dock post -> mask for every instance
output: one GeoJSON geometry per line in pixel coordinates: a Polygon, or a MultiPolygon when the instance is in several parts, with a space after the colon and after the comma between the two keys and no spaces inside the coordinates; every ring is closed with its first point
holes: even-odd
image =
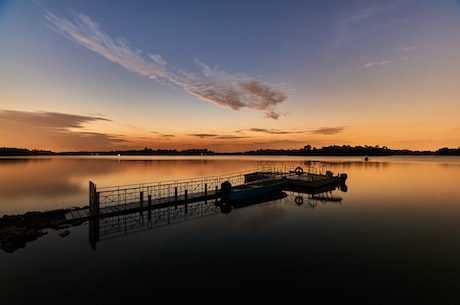
{"type": "Polygon", "coordinates": [[[185,210],[185,214],[187,214],[188,206],[187,208],[187,204],[188,192],[186,188],[184,195],[184,202],[185,210]]]}
{"type": "Polygon", "coordinates": [[[143,191],[140,191],[140,212],[142,216],[143,201],[143,191]]]}
{"type": "Polygon", "coordinates": [[[218,188],[217,184],[216,183],[215,190],[215,204],[217,204],[219,199],[218,188]]]}
{"type": "Polygon", "coordinates": [[[207,196],[208,198],[207,189],[207,183],[205,183],[204,188],[205,201],[204,199],[206,205],[207,202],[207,198],[208,200],[207,196]]]}
{"type": "Polygon", "coordinates": [[[94,250],[96,249],[96,245],[100,238],[100,235],[99,218],[90,218],[89,221],[89,242],[91,246],[94,250]]]}
{"type": "Polygon", "coordinates": [[[152,198],[150,194],[148,196],[148,219],[150,222],[151,218],[151,200],[152,202],[151,198],[152,198]]]}
{"type": "Polygon", "coordinates": [[[178,190],[176,186],[175,189],[175,193],[174,198],[175,196],[175,201],[177,201],[178,194],[178,190]]]}
{"type": "Polygon", "coordinates": [[[95,192],[96,208],[96,217],[99,218],[100,206],[100,194],[99,192],[95,192]]]}
{"type": "Polygon", "coordinates": [[[91,181],[89,181],[89,203],[90,211],[91,211],[93,215],[95,215],[98,209],[99,203],[96,197],[97,190],[96,188],[96,184],[95,184],[91,181]]]}

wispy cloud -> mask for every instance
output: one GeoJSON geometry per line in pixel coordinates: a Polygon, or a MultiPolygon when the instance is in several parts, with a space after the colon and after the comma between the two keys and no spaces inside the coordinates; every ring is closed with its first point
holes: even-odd
{"type": "Polygon", "coordinates": [[[273,129],[259,128],[251,128],[245,129],[235,131],[236,135],[222,135],[211,133],[197,133],[187,134],[190,136],[205,139],[231,140],[236,139],[243,139],[254,138],[254,135],[245,135],[247,132],[258,133],[277,135],[295,134],[300,133],[306,133],[303,131],[285,131],[273,129]]]}
{"type": "Polygon", "coordinates": [[[197,137],[202,139],[209,138],[221,140],[226,140],[241,139],[248,138],[245,136],[225,135],[211,134],[202,133],[199,133],[195,134],[189,134],[189,136],[197,137]]]}
{"type": "MultiPolygon", "coordinates": [[[[372,27],[367,24],[365,24],[371,20],[375,20],[385,14],[390,14],[399,9],[415,1],[416,0],[389,0],[385,1],[353,1],[345,2],[348,9],[344,12],[337,25],[338,27],[336,41],[332,48],[333,52],[339,51],[343,44],[348,41],[357,33],[362,33],[363,30],[368,31],[372,31],[372,27]]],[[[395,17],[384,22],[399,22],[395,17]]]]}
{"type": "Polygon", "coordinates": [[[197,134],[188,134],[191,136],[202,138],[214,138],[218,135],[214,134],[199,133],[197,134]]]}
{"type": "Polygon", "coordinates": [[[220,136],[216,137],[216,139],[225,140],[242,139],[247,139],[251,137],[243,136],[227,135],[222,135],[224,136],[220,136]]]}
{"type": "Polygon", "coordinates": [[[406,52],[415,50],[417,47],[415,46],[410,46],[406,47],[402,47],[400,50],[400,52],[406,52]]]}
{"type": "Polygon", "coordinates": [[[361,66],[361,68],[369,68],[374,66],[378,66],[387,65],[392,63],[393,62],[389,60],[385,60],[383,61],[373,62],[369,62],[361,66]]]}
{"type": "Polygon", "coordinates": [[[276,106],[284,102],[287,97],[281,89],[253,78],[237,75],[231,75],[222,70],[214,69],[196,59],[196,63],[202,68],[202,75],[199,76],[172,66],[159,54],[145,54],[141,50],[131,47],[127,40],[120,38],[114,39],[102,30],[100,26],[89,17],[83,14],[74,14],[74,22],[59,17],[49,12],[45,12],[45,18],[56,31],[78,44],[102,56],[108,60],[120,65],[129,71],[162,83],[169,83],[180,87],[188,93],[204,101],[236,110],[247,108],[264,112],[266,117],[276,119],[281,115],[274,110],[276,106]]]}
{"type": "Polygon", "coordinates": [[[409,4],[415,0],[388,0],[386,1],[363,1],[351,2],[353,6],[353,9],[349,15],[343,21],[342,26],[345,26],[345,30],[347,30],[351,27],[360,22],[368,20],[385,13],[390,13],[395,10],[401,7],[409,4]]]}
{"type": "Polygon", "coordinates": [[[26,122],[31,126],[39,128],[54,128],[58,129],[77,128],[83,128],[83,124],[96,121],[110,121],[109,119],[98,117],[76,115],[52,112],[32,112],[8,110],[0,110],[0,117],[1,121],[8,121],[8,122],[21,124],[26,122]]]}
{"type": "Polygon", "coordinates": [[[93,122],[110,120],[101,117],[85,116],[60,113],[50,112],[33,112],[6,110],[0,112],[0,138],[11,143],[17,143],[23,147],[30,147],[31,145],[42,148],[45,145],[51,145],[55,147],[59,147],[63,150],[75,150],[75,148],[85,150],[90,148],[96,149],[123,143],[127,141],[116,135],[92,132],[86,130],[85,125],[93,122]],[[14,131],[14,138],[12,138],[8,131],[14,131]]]}
{"type": "Polygon", "coordinates": [[[271,134],[289,134],[298,133],[302,133],[304,132],[296,131],[284,131],[272,129],[256,128],[250,128],[249,131],[256,132],[271,134]]]}
{"type": "Polygon", "coordinates": [[[343,132],[344,128],[342,127],[322,127],[311,131],[311,133],[316,134],[328,135],[332,135],[337,134],[343,132]]]}
{"type": "Polygon", "coordinates": [[[175,135],[171,134],[164,134],[159,132],[153,131],[150,133],[158,135],[160,141],[161,140],[168,140],[175,137],[175,135]]]}

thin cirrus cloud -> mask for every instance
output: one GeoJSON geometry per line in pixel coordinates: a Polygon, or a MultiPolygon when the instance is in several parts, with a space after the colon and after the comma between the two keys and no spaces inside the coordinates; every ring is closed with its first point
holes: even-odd
{"type": "Polygon", "coordinates": [[[190,134],[188,135],[200,138],[214,138],[218,136],[215,134],[197,133],[199,134],[190,134]]]}
{"type": "Polygon", "coordinates": [[[389,60],[383,60],[385,61],[374,62],[370,62],[363,65],[362,68],[369,68],[375,66],[379,66],[391,64],[391,61],[389,60]]]}
{"type": "Polygon", "coordinates": [[[164,134],[159,132],[153,131],[150,133],[155,134],[159,136],[159,140],[168,140],[175,137],[175,135],[171,134],[164,134]]]}
{"type": "Polygon", "coordinates": [[[410,46],[406,47],[402,47],[400,50],[400,52],[408,52],[416,49],[418,47],[414,46],[410,46]]]}
{"type": "Polygon", "coordinates": [[[31,128],[51,128],[60,129],[79,128],[83,128],[83,124],[86,123],[96,121],[111,121],[108,119],[97,117],[85,116],[51,112],[33,112],[9,110],[2,110],[0,113],[0,118],[2,122],[8,122],[12,124],[22,124],[26,123],[31,128]]]}
{"type": "Polygon", "coordinates": [[[342,127],[322,127],[311,131],[311,133],[316,134],[328,135],[332,135],[340,133],[344,131],[344,128],[342,127]]]}
{"type": "Polygon", "coordinates": [[[195,61],[202,69],[203,76],[198,76],[192,73],[178,69],[170,65],[158,54],[151,54],[143,55],[142,51],[131,47],[125,39],[118,38],[114,39],[104,32],[99,25],[89,17],[83,14],[74,14],[75,22],[59,17],[49,12],[45,12],[45,18],[54,29],[60,34],[115,63],[120,65],[129,71],[162,83],[168,83],[180,87],[186,92],[202,100],[221,106],[227,107],[236,111],[243,108],[247,108],[263,112],[267,118],[276,119],[281,115],[275,111],[275,107],[285,101],[287,97],[280,88],[264,83],[259,80],[238,75],[231,75],[223,71],[211,68],[207,65],[197,60],[195,61]]]}
{"type": "Polygon", "coordinates": [[[191,136],[201,138],[209,138],[223,140],[242,139],[249,138],[245,136],[223,135],[211,134],[199,133],[197,133],[199,134],[189,134],[189,136],[191,136]]]}
{"type": "Polygon", "coordinates": [[[223,135],[225,136],[219,136],[215,138],[218,139],[225,140],[242,139],[247,139],[251,137],[243,136],[227,135],[223,135]]]}
{"type": "MultiPolygon", "coordinates": [[[[360,33],[366,32],[370,33],[373,29],[370,27],[360,25],[368,20],[378,18],[383,15],[392,13],[395,10],[406,5],[416,0],[388,0],[386,1],[352,1],[344,3],[347,5],[352,5],[352,9],[348,15],[339,20],[338,25],[338,35],[332,50],[334,51],[339,51],[343,44],[351,41],[351,39],[358,29],[360,33]]],[[[397,18],[392,18],[393,22],[398,22],[397,18]]]]}
{"type": "Polygon", "coordinates": [[[84,124],[100,121],[111,121],[105,118],[90,116],[74,115],[61,113],[49,112],[34,112],[7,110],[0,110],[0,136],[6,139],[11,137],[7,131],[14,131],[14,137],[18,139],[25,139],[28,141],[39,141],[45,137],[56,144],[53,144],[64,148],[79,147],[103,147],[106,145],[116,145],[127,141],[115,135],[91,132],[85,131],[84,124]]]}
{"type": "Polygon", "coordinates": [[[250,128],[249,131],[262,133],[273,134],[287,134],[300,133],[304,133],[301,131],[286,131],[270,129],[260,128],[250,128]]]}
{"type": "MultiPolygon", "coordinates": [[[[302,133],[304,132],[296,131],[284,131],[272,129],[258,128],[248,128],[250,129],[236,131],[236,133],[243,133],[246,131],[269,134],[278,135],[290,134],[297,133],[302,133]]],[[[233,135],[223,135],[225,136],[214,134],[202,133],[199,133],[195,134],[190,134],[188,135],[201,138],[205,138],[226,139],[237,139],[250,138],[249,136],[233,135]]]]}

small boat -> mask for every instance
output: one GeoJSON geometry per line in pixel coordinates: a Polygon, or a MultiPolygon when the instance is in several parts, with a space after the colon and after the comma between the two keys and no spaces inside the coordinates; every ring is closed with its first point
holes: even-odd
{"type": "Polygon", "coordinates": [[[254,182],[259,181],[265,179],[274,179],[285,178],[285,183],[284,185],[286,189],[294,187],[315,188],[319,188],[324,186],[333,185],[344,185],[347,178],[347,174],[343,173],[342,174],[334,175],[331,171],[327,171],[323,174],[308,172],[304,172],[302,167],[299,166],[293,170],[284,173],[280,172],[259,171],[245,174],[245,182],[254,182]]]}
{"type": "Polygon", "coordinates": [[[254,171],[256,172],[252,172],[244,174],[244,179],[245,183],[251,182],[263,179],[276,178],[285,176],[285,174],[281,173],[274,172],[268,171],[254,171]]]}
{"type": "Polygon", "coordinates": [[[295,171],[289,173],[286,177],[286,185],[291,186],[296,186],[312,188],[317,188],[330,185],[337,185],[344,184],[347,178],[347,174],[341,173],[343,174],[335,175],[330,171],[328,171],[324,174],[311,173],[307,172],[305,173],[301,167],[297,167],[295,171]]]}
{"type": "Polygon", "coordinates": [[[221,184],[220,196],[222,201],[227,202],[246,200],[248,199],[266,196],[272,193],[281,191],[283,186],[285,182],[285,179],[280,177],[281,178],[266,178],[244,183],[236,186],[232,186],[230,182],[226,181],[221,184]]]}

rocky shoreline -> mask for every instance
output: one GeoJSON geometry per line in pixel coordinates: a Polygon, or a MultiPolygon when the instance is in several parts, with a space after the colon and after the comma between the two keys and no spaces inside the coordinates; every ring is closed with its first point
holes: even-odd
{"type": "Polygon", "coordinates": [[[71,226],[81,225],[83,221],[75,222],[76,221],[70,222],[66,220],[65,216],[67,213],[75,210],[88,209],[88,207],[82,207],[84,208],[63,209],[41,212],[28,212],[24,214],[16,215],[4,215],[0,220],[0,247],[6,252],[11,253],[20,248],[24,248],[28,242],[35,240],[40,237],[47,234],[46,229],[65,230],[58,234],[62,237],[66,236],[71,232],[65,229],[71,226]]]}

